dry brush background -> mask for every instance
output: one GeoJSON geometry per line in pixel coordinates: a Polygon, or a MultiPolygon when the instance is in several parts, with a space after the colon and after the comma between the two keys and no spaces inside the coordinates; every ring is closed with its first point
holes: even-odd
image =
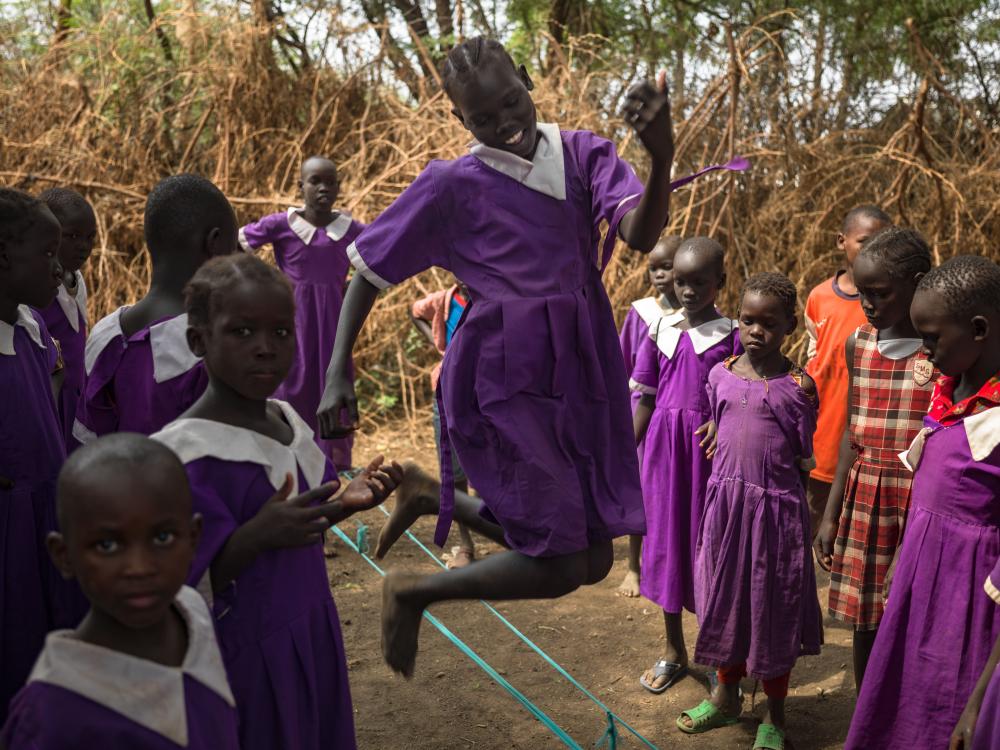
{"type": "MultiPolygon", "coordinates": [[[[144,194],[162,177],[182,170],[207,175],[228,194],[242,223],[292,204],[300,159],[314,153],[330,155],[339,165],[343,182],[341,204],[362,221],[371,221],[434,158],[453,158],[464,153],[468,138],[431,82],[418,104],[383,82],[384,56],[377,55],[346,77],[327,65],[292,71],[276,66],[263,31],[246,19],[180,13],[161,17],[142,34],[121,34],[111,13],[100,32],[60,40],[33,62],[5,60],[0,73],[0,182],[36,192],[56,184],[76,187],[94,204],[99,224],[98,248],[85,271],[90,289],[92,320],[142,295],[149,275],[141,241],[144,194]]],[[[997,130],[982,120],[910,26],[909,43],[923,66],[916,86],[877,122],[865,128],[809,131],[809,117],[827,103],[814,96],[806,108],[785,107],[773,91],[789,63],[766,18],[739,31],[721,30],[729,63],[691,99],[675,128],[678,176],[739,153],[750,157],[752,169],[740,176],[708,177],[675,194],[669,233],[715,236],[727,247],[730,282],[721,306],[732,313],[741,278],[760,269],[787,273],[804,293],[838,266],[835,236],[842,214],[859,202],[878,202],[901,224],[921,229],[941,259],[961,252],[1000,257],[1000,159],[997,130]]],[[[406,309],[415,297],[451,283],[446,273],[432,270],[382,296],[358,345],[359,389],[370,420],[421,420],[429,395],[426,372],[434,356],[411,331],[406,309]]],[[[596,131],[613,139],[642,175],[646,159],[616,115],[623,88],[605,65],[590,73],[580,60],[603,54],[600,39],[565,44],[556,60],[535,78],[539,119],[596,131]]],[[[646,293],[643,258],[620,247],[604,278],[619,316],[631,300],[646,293]]],[[[791,346],[792,356],[803,358],[801,336],[791,346]]]]}

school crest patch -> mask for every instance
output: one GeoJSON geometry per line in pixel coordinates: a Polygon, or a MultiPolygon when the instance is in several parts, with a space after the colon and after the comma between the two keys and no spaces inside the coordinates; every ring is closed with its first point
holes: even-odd
{"type": "Polygon", "coordinates": [[[929,360],[923,359],[916,359],[913,364],[913,381],[919,386],[924,386],[929,382],[933,373],[933,365],[929,360]]]}

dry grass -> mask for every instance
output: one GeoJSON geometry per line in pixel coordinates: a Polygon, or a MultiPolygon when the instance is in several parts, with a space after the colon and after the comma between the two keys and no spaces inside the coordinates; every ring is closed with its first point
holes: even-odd
{"type": "MultiPolygon", "coordinates": [[[[441,95],[430,95],[417,107],[403,102],[379,80],[383,61],[376,59],[346,80],[325,66],[292,76],[273,66],[254,31],[240,24],[187,18],[171,66],[160,65],[155,34],[123,40],[113,26],[68,42],[33,64],[0,67],[0,181],[34,191],[59,183],[79,188],[94,204],[99,222],[99,247],[87,269],[94,318],[142,295],[148,276],[141,235],[143,196],[161,177],[184,170],[208,175],[231,197],[241,222],[284,207],[295,200],[295,174],[304,155],[326,153],[339,163],[344,183],[341,203],[362,221],[371,221],[434,158],[453,158],[464,153],[468,138],[441,95]]],[[[931,60],[921,86],[877,128],[830,133],[801,141],[800,113],[774,107],[763,85],[783,69],[780,54],[765,33],[754,27],[731,41],[729,68],[703,90],[701,99],[676,126],[678,175],[741,152],[752,160],[752,170],[742,176],[709,177],[675,194],[669,233],[714,235],[727,247],[730,285],[720,302],[731,311],[742,278],[759,269],[787,273],[804,293],[837,267],[835,236],[842,214],[860,202],[878,202],[901,223],[921,229],[941,259],[960,252],[1000,256],[1000,156],[996,135],[980,123],[971,107],[946,88],[931,60]]],[[[357,345],[360,391],[371,403],[370,418],[402,417],[415,426],[429,395],[425,377],[434,356],[412,335],[406,311],[413,298],[451,283],[447,273],[433,270],[383,295],[357,345]]],[[[622,151],[642,173],[645,157],[615,115],[614,81],[562,65],[535,80],[539,118],[569,129],[586,128],[616,139],[622,151]]],[[[643,260],[622,247],[605,273],[606,284],[617,311],[647,292],[643,260]]],[[[790,349],[802,356],[801,336],[790,349]]]]}

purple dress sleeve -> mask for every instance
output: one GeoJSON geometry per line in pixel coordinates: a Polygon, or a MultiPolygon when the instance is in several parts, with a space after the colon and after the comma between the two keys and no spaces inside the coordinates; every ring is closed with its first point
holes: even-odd
{"type": "Polygon", "coordinates": [[[609,263],[622,218],[635,208],[644,190],[644,186],[628,163],[619,157],[613,143],[592,133],[582,131],[575,140],[577,158],[591,195],[591,208],[594,236],[604,238],[598,252],[599,266],[602,270],[609,263]]]}
{"type": "Polygon", "coordinates": [[[648,395],[656,395],[659,376],[659,350],[651,337],[645,336],[640,342],[636,356],[635,365],[631,375],[630,387],[635,390],[648,395]]]}
{"type": "Polygon", "coordinates": [[[991,573],[988,577],[984,585],[985,591],[996,604],[1000,605],[1000,559],[998,559],[991,573]]]}
{"type": "Polygon", "coordinates": [[[623,323],[620,335],[620,344],[627,372],[630,376],[635,366],[639,343],[643,337],[647,337],[648,328],[634,308],[630,306],[623,323]]]}
{"type": "Polygon", "coordinates": [[[447,222],[441,212],[438,201],[439,186],[435,178],[435,164],[433,161],[376,220],[365,228],[355,242],[348,247],[348,255],[355,268],[371,283],[381,289],[397,284],[433,266],[450,270],[449,253],[450,242],[446,233],[447,222]]]}
{"type": "MultiPolygon", "coordinates": [[[[219,553],[231,535],[241,524],[234,514],[232,509],[219,492],[217,475],[221,461],[209,457],[192,461],[185,466],[191,487],[194,511],[202,516],[203,529],[189,575],[188,584],[195,588],[210,569],[212,561],[219,553]]],[[[232,493],[241,493],[246,488],[235,486],[226,488],[232,493]]]]}
{"type": "Polygon", "coordinates": [[[278,235],[284,221],[287,227],[287,217],[285,213],[277,213],[263,217],[259,221],[248,224],[239,230],[239,238],[240,244],[247,252],[253,252],[265,245],[273,242],[278,235]]]}

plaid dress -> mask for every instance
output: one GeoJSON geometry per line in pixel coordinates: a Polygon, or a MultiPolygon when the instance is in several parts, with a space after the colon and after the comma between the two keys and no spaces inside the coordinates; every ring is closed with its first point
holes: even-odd
{"type": "Polygon", "coordinates": [[[833,554],[828,611],[834,618],[852,624],[859,630],[876,630],[883,614],[882,585],[896,549],[909,504],[912,476],[897,455],[907,449],[922,426],[922,420],[928,409],[937,372],[932,372],[923,349],[901,359],[891,359],[878,352],[877,331],[868,323],[856,330],[848,424],[851,443],[858,455],[849,473],[833,554]]]}

